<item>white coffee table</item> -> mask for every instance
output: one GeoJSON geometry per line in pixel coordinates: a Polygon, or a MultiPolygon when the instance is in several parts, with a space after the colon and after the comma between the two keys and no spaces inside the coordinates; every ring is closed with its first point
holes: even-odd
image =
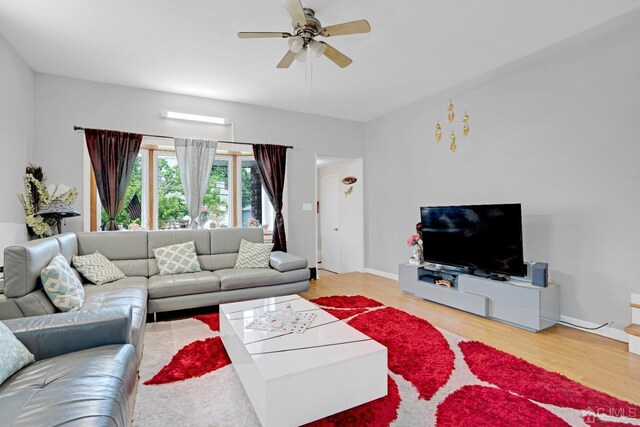
{"type": "Polygon", "coordinates": [[[260,421],[263,426],[298,426],[327,416],[387,395],[387,348],[296,294],[220,305],[220,327],[221,337],[228,354],[260,421]],[[244,328],[255,318],[270,310],[282,309],[289,303],[296,312],[312,310],[317,316],[309,328],[302,334],[250,329],[244,328]]]}

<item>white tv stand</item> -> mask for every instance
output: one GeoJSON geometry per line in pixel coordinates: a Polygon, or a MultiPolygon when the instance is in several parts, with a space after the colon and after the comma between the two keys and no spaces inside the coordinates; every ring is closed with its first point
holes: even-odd
{"type": "Polygon", "coordinates": [[[513,280],[504,282],[446,270],[446,275],[454,278],[454,286],[450,288],[429,283],[429,276],[436,276],[441,273],[433,265],[425,264],[419,266],[402,263],[399,267],[399,283],[402,290],[407,294],[516,326],[528,330],[537,332],[556,324],[560,317],[560,286],[556,284],[545,287],[539,287],[523,282],[513,280]]]}

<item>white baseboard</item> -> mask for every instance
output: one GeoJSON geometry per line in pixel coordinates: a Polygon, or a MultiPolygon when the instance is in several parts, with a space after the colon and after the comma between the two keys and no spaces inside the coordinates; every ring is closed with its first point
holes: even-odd
{"type": "MultiPolygon", "coordinates": [[[[591,333],[627,343],[628,341],[628,334],[620,329],[614,328],[610,326],[606,326],[602,328],[597,330],[587,330],[579,328],[574,328],[576,329],[591,333]]],[[[561,314],[560,321],[567,322],[582,326],[591,328],[599,326],[598,324],[567,316],[561,314]]],[[[570,325],[562,324],[569,327],[574,327],[570,325]]]]}
{"type": "Polygon", "coordinates": [[[398,280],[398,275],[396,274],[389,273],[382,271],[370,268],[364,268],[364,272],[367,273],[387,278],[393,280],[398,280]]]}
{"type": "MultiPolygon", "coordinates": [[[[587,332],[602,336],[623,342],[628,342],[628,334],[622,330],[608,326],[607,326],[597,330],[587,330],[579,328],[574,328],[587,332]]],[[[582,326],[592,328],[600,325],[597,324],[563,315],[560,315],[560,321],[567,322],[582,326]]],[[[398,275],[370,268],[364,268],[365,273],[373,274],[393,280],[398,280],[398,275]]],[[[574,327],[570,325],[564,325],[567,326],[574,327]]]]}

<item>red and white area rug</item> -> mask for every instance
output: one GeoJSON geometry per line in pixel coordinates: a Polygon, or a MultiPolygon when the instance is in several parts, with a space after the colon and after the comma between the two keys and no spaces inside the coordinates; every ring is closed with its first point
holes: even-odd
{"type": "MultiPolygon", "coordinates": [[[[389,368],[389,394],[385,397],[313,423],[313,426],[556,426],[617,426],[640,425],[640,407],[586,387],[559,374],[550,372],[525,361],[476,341],[471,341],[434,327],[427,321],[362,296],[333,296],[311,300],[324,309],[387,347],[389,368]]],[[[133,426],[260,426],[256,416],[219,338],[219,314],[209,314],[183,320],[148,324],[133,422],[133,426]]]]}

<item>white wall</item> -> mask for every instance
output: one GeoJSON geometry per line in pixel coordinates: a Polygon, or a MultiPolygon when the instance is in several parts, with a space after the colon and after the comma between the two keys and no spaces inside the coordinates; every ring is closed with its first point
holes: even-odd
{"type": "Polygon", "coordinates": [[[521,202],[523,209],[525,259],[549,262],[552,276],[562,285],[562,315],[594,322],[615,321],[614,327],[620,328],[629,323],[629,292],[640,291],[637,268],[640,257],[640,132],[638,128],[640,109],[640,12],[633,12],[474,80],[408,106],[367,123],[365,154],[366,263],[369,268],[397,274],[397,263],[406,261],[411,253],[405,242],[419,220],[419,207],[425,205],[521,202]],[[452,155],[448,149],[449,126],[446,119],[446,109],[450,98],[457,107],[458,151],[452,155]],[[465,109],[469,111],[471,132],[467,139],[460,136],[460,121],[465,109]],[[433,140],[437,118],[443,126],[443,140],[438,144],[433,140]]]}
{"type": "MultiPolygon", "coordinates": [[[[80,192],[76,207],[85,207],[88,194],[84,185],[84,178],[88,164],[86,160],[83,133],[73,131],[73,125],[175,136],[210,138],[228,137],[228,129],[203,124],[164,119],[160,114],[162,110],[169,110],[226,117],[235,123],[235,138],[239,141],[293,145],[294,149],[288,151],[288,243],[290,252],[307,258],[312,266],[315,260],[315,212],[302,210],[303,203],[315,203],[315,158],[318,147],[322,146],[323,152],[346,157],[361,157],[363,151],[364,127],[362,123],[208,99],[92,82],[36,73],[36,113],[34,160],[46,169],[50,182],[62,182],[69,186],[77,186],[80,192]]],[[[82,228],[83,218],[67,220],[65,230],[76,231],[82,228]]]]}
{"type": "Polygon", "coordinates": [[[3,265],[3,256],[5,247],[27,239],[27,234],[24,220],[24,213],[16,193],[24,191],[23,179],[26,165],[29,161],[34,132],[34,73],[2,36],[0,36],[0,174],[0,265],[3,265]]]}
{"type": "MultiPolygon", "coordinates": [[[[340,181],[347,176],[355,176],[358,180],[353,186],[353,192],[347,196],[343,193],[349,186],[340,183],[339,205],[340,237],[341,272],[364,271],[364,191],[365,181],[363,175],[363,158],[345,160],[341,163],[326,166],[318,169],[318,186],[322,177],[330,175],[338,175],[340,181]]],[[[320,195],[319,186],[316,194],[320,195]]],[[[319,226],[322,218],[318,219],[319,226]]],[[[320,228],[317,233],[320,235],[320,228]]],[[[318,248],[322,249],[320,244],[318,248]]]]}

